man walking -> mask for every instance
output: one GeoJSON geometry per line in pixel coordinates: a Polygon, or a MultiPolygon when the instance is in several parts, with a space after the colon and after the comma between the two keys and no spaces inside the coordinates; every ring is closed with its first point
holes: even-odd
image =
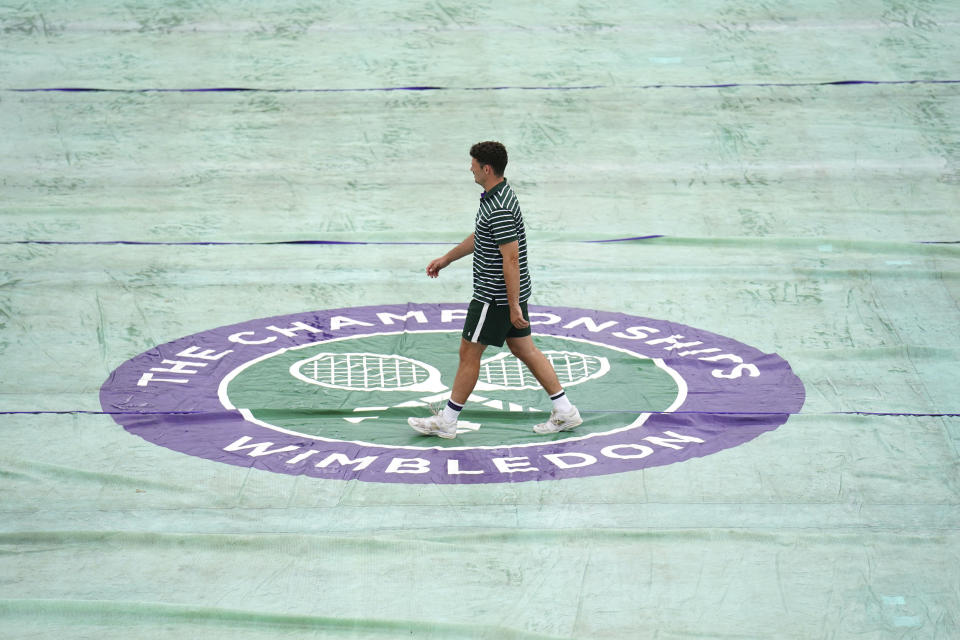
{"type": "Polygon", "coordinates": [[[536,433],[547,434],[570,430],[583,423],[580,414],[567,397],[550,362],[533,342],[527,308],[531,285],[528,267],[524,224],[517,198],[504,176],[507,159],[506,149],[501,143],[489,141],[475,144],[470,151],[472,172],[475,180],[483,189],[474,232],[447,254],[430,262],[426,269],[428,277],[436,278],[441,270],[462,257],[473,253],[473,298],[469,306],[461,341],[458,367],[450,397],[442,412],[427,418],[409,418],[408,422],[413,429],[425,435],[454,438],[459,415],[478,381],[483,351],[488,346],[502,347],[505,341],[513,354],[525,364],[554,402],[550,420],[534,427],[536,433]]]}

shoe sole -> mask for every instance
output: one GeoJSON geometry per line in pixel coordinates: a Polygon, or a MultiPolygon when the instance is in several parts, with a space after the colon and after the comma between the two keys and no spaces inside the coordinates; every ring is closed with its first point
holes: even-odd
{"type": "Polygon", "coordinates": [[[574,423],[566,424],[560,428],[555,430],[541,431],[535,427],[533,432],[543,435],[547,435],[553,433],[557,433],[572,430],[579,426],[583,423],[582,419],[574,423]]]}
{"type": "Polygon", "coordinates": [[[418,429],[414,428],[414,430],[421,434],[425,436],[435,436],[446,439],[454,439],[456,436],[456,434],[450,434],[443,432],[430,432],[422,431],[418,429]]]}
{"type": "Polygon", "coordinates": [[[408,425],[415,431],[425,436],[437,436],[446,439],[453,439],[457,436],[456,432],[452,433],[440,432],[442,431],[425,430],[413,425],[413,424],[408,421],[408,425]]]}

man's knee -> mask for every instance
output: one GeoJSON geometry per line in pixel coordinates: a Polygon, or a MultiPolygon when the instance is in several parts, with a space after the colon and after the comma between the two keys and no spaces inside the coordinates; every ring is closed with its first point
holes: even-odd
{"type": "Polygon", "coordinates": [[[461,340],[460,350],[459,354],[461,362],[470,363],[479,362],[486,345],[469,342],[465,340],[461,340]]]}
{"type": "Polygon", "coordinates": [[[519,359],[524,362],[538,353],[539,351],[532,341],[529,337],[513,339],[508,340],[508,346],[512,354],[519,359]]]}

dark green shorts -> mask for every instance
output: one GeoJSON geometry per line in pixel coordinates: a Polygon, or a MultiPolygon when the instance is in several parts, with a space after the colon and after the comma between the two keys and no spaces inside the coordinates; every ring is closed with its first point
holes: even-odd
{"type": "MultiPolygon", "coordinates": [[[[522,337],[531,335],[531,330],[529,326],[524,329],[518,329],[511,324],[509,306],[499,306],[474,300],[469,305],[462,336],[469,342],[476,342],[490,346],[502,347],[506,339],[522,337]]],[[[521,307],[524,318],[529,319],[527,304],[521,302],[521,307]]]]}

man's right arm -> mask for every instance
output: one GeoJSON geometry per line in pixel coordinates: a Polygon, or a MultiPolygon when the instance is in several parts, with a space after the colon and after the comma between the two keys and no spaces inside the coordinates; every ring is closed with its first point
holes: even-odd
{"type": "Polygon", "coordinates": [[[470,234],[469,236],[443,256],[432,261],[427,267],[426,272],[429,277],[434,278],[438,277],[439,271],[455,261],[474,252],[474,234],[470,234]]]}

